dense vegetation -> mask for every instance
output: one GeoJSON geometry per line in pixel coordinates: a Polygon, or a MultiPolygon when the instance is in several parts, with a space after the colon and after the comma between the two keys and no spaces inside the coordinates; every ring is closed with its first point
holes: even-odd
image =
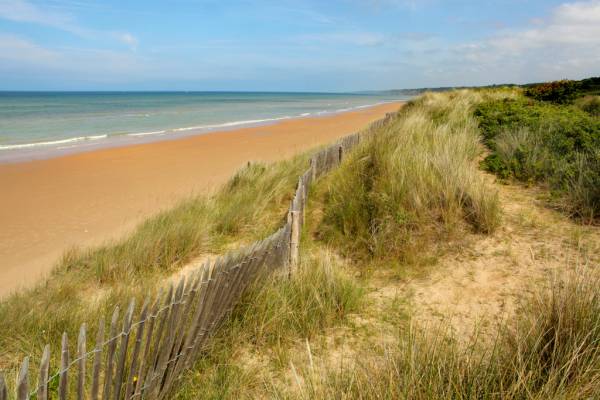
{"type": "MultiPolygon", "coordinates": [[[[478,119],[485,142],[492,152],[484,162],[486,168],[504,178],[512,177],[525,182],[536,182],[546,184],[551,190],[557,203],[563,208],[574,215],[588,221],[595,220],[600,214],[600,121],[595,110],[597,100],[593,99],[581,104],[581,108],[562,101],[541,101],[523,97],[483,102],[477,107],[475,114],[478,119]]],[[[547,94],[548,90],[563,85],[560,83],[555,86],[544,87],[539,91],[547,94]]],[[[546,95],[537,97],[546,99],[546,95]]]]}

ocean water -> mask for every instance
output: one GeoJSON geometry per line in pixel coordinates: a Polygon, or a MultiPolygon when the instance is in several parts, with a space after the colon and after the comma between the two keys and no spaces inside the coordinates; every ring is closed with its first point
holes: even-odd
{"type": "Polygon", "coordinates": [[[375,94],[266,93],[180,92],[0,92],[0,161],[10,159],[15,156],[47,154],[48,150],[74,150],[114,143],[126,144],[158,139],[166,139],[174,137],[242,126],[269,123],[285,119],[324,115],[352,110],[387,102],[407,99],[400,96],[375,94]]]}

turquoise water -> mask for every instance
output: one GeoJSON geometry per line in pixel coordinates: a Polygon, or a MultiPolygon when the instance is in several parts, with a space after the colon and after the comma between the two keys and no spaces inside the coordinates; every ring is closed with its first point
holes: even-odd
{"type": "Polygon", "coordinates": [[[226,128],[265,123],[292,118],[315,116],[352,110],[385,102],[404,99],[398,96],[370,94],[247,93],[178,92],[0,92],[0,159],[3,154],[33,150],[75,148],[93,143],[97,144],[119,138],[128,137],[127,143],[155,138],[167,138],[191,132],[195,133],[226,128]]]}

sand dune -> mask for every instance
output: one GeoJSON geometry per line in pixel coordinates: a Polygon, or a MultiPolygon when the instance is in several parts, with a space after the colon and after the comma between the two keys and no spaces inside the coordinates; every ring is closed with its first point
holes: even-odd
{"type": "Polygon", "coordinates": [[[99,150],[56,158],[22,163],[0,165],[0,295],[34,283],[48,273],[62,253],[70,247],[93,245],[129,232],[141,220],[191,194],[204,192],[224,182],[237,169],[249,161],[273,161],[354,132],[399,107],[398,102],[331,116],[283,121],[276,124],[194,136],[176,140],[99,150]]]}

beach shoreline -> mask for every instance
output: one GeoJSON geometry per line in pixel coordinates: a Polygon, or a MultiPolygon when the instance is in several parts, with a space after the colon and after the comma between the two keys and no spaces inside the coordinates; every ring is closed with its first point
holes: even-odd
{"type": "Polygon", "coordinates": [[[304,112],[296,114],[265,116],[253,116],[246,119],[231,116],[226,122],[212,123],[206,123],[190,126],[189,125],[167,128],[156,127],[122,132],[111,132],[102,130],[86,134],[76,134],[72,136],[41,139],[32,142],[22,141],[5,143],[0,136],[0,164],[16,163],[47,159],[110,148],[129,146],[162,141],[177,140],[188,137],[217,132],[229,131],[244,128],[256,127],[275,124],[282,121],[309,118],[321,118],[378,106],[405,101],[405,98],[395,100],[385,100],[372,103],[348,106],[345,108],[333,110],[323,110],[315,112],[304,112]]]}
{"type": "Polygon", "coordinates": [[[0,199],[0,296],[34,284],[47,275],[63,253],[71,247],[86,247],[100,244],[108,240],[116,239],[129,232],[139,223],[153,214],[170,207],[189,196],[210,191],[223,183],[238,169],[250,161],[273,162],[355,132],[400,107],[403,102],[394,102],[331,115],[281,120],[271,124],[216,131],[166,140],[97,149],[33,161],[5,163],[0,164],[0,184],[4,194],[0,199]]]}

